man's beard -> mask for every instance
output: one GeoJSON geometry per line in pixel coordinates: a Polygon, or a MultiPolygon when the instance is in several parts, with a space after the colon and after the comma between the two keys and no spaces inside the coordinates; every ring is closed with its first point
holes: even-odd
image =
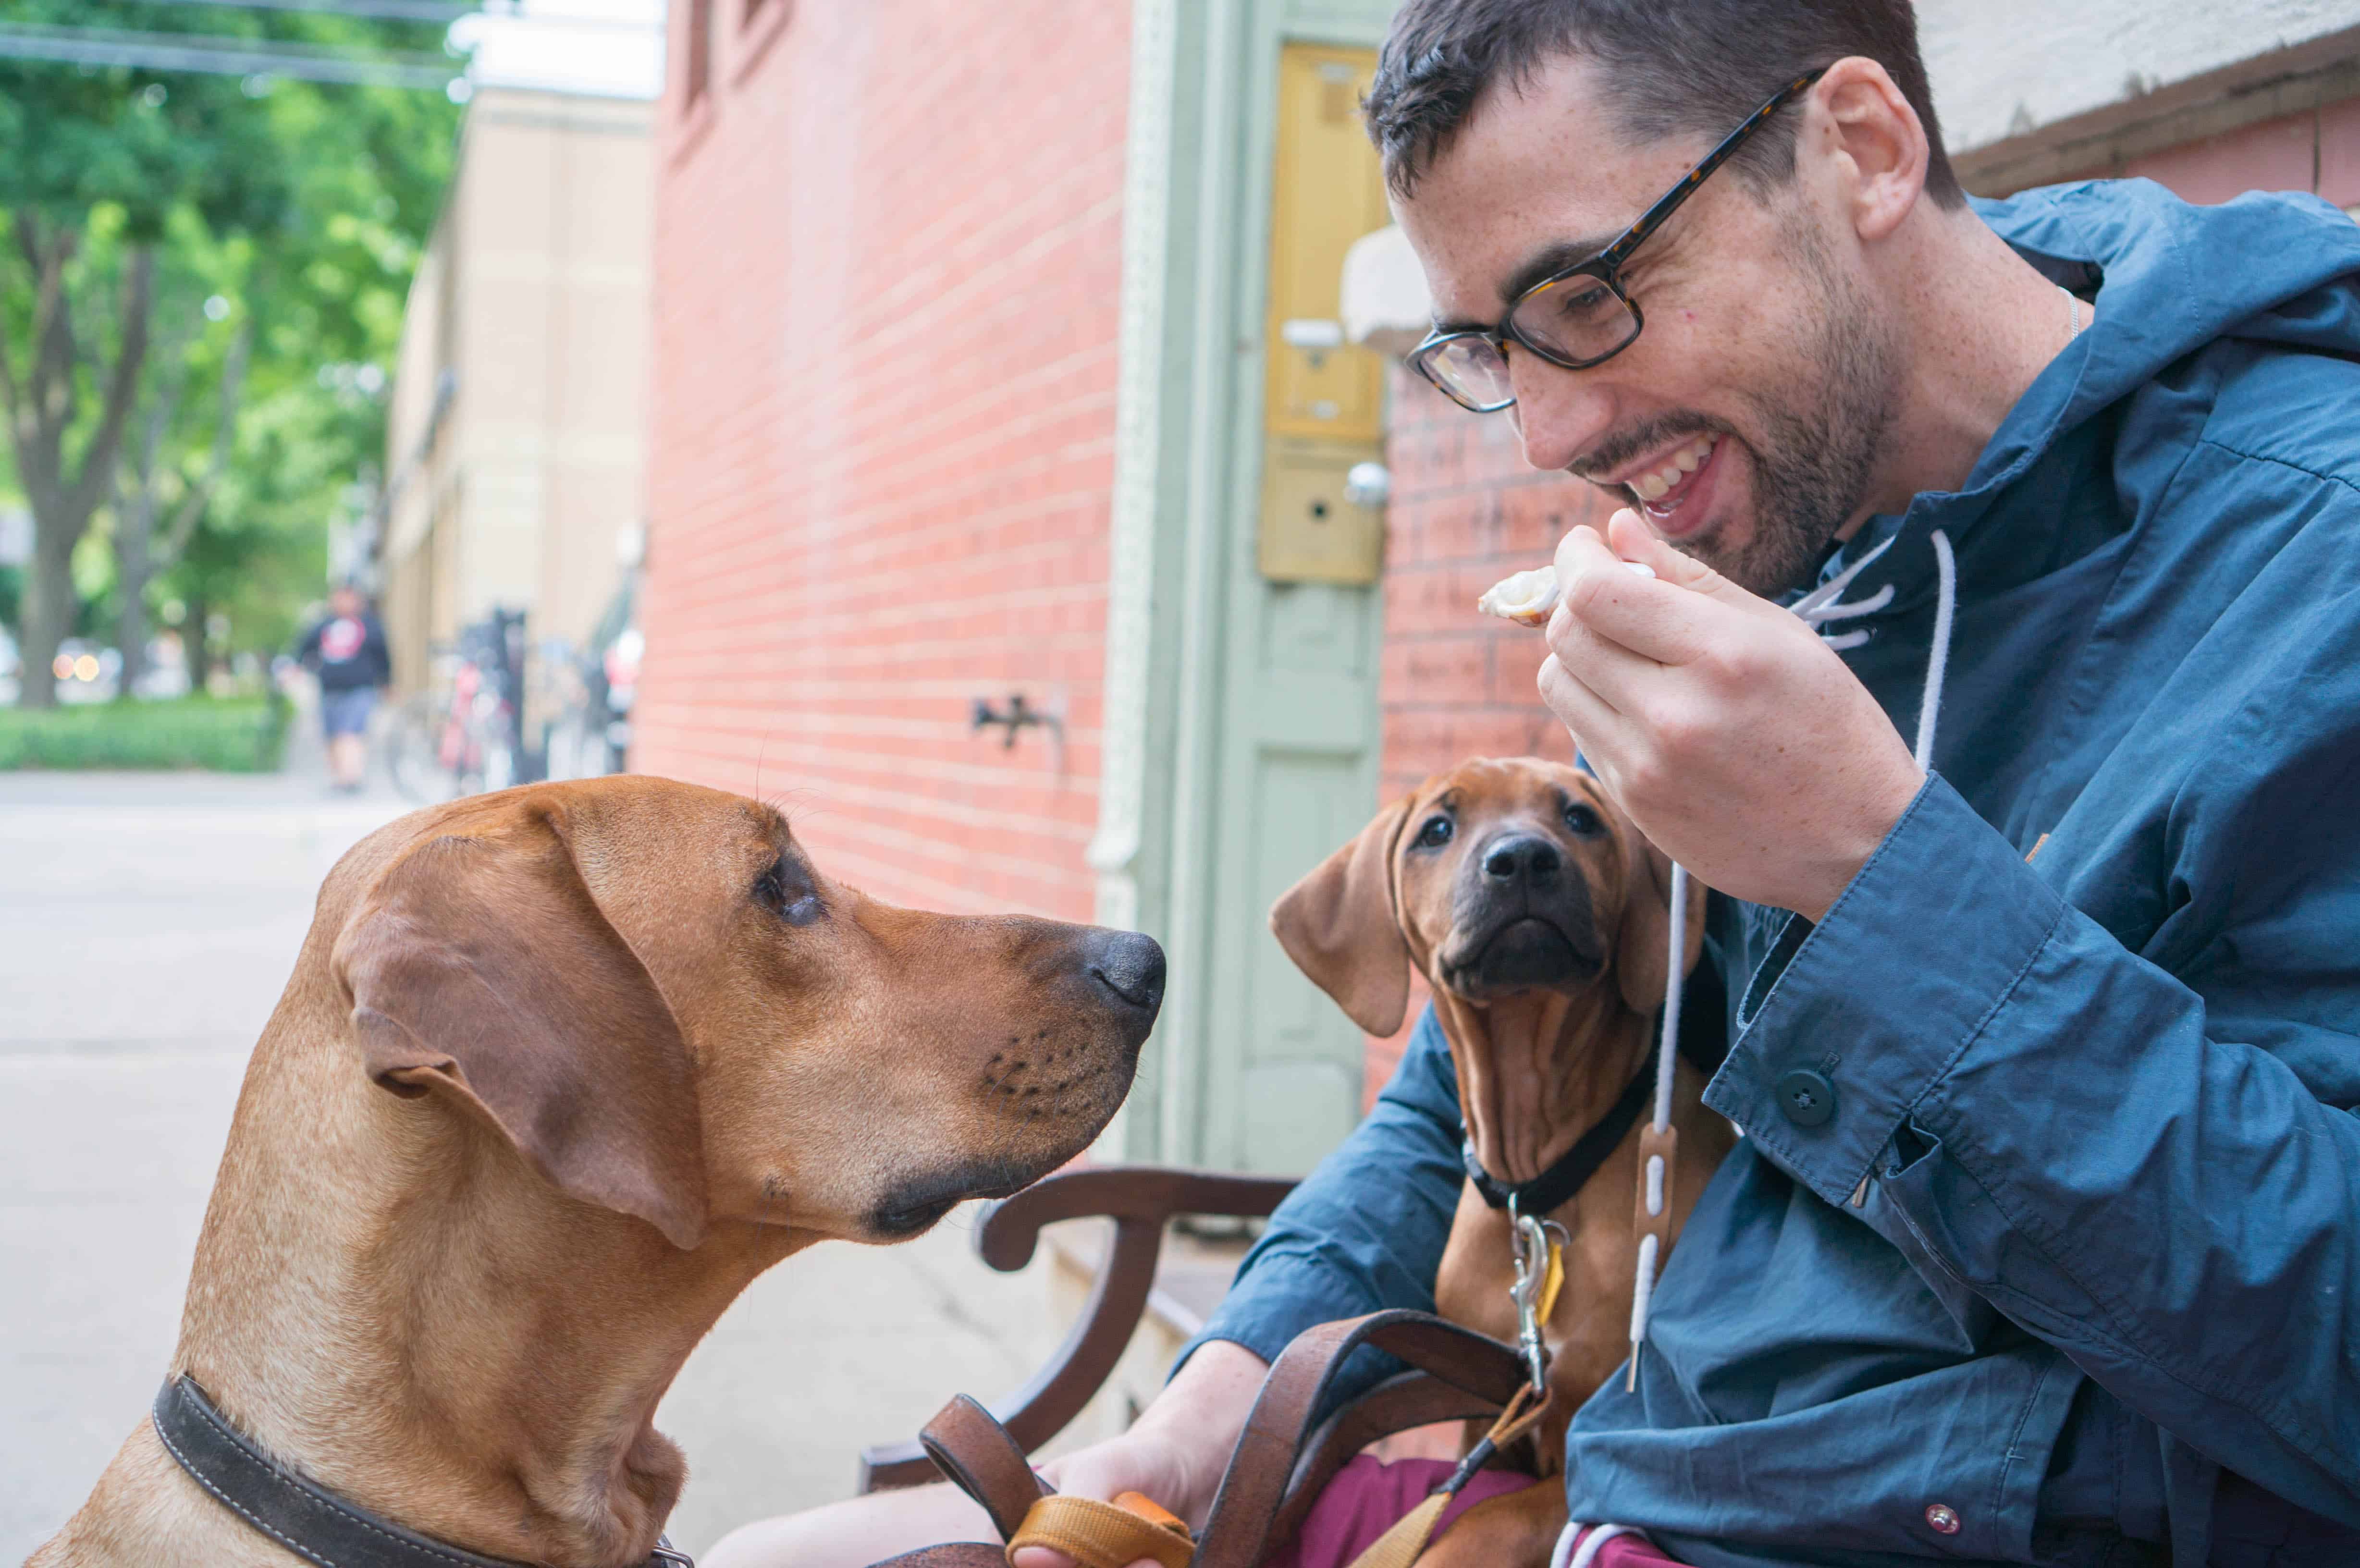
{"type": "Polygon", "coordinates": [[[1806,585],[1821,553],[1862,505],[1897,409],[1900,354],[1870,300],[1830,263],[1815,234],[1797,243],[1804,268],[1818,283],[1823,314],[1803,360],[1817,385],[1797,385],[1751,399],[1764,437],[1752,450],[1754,462],[1753,538],[1735,549],[1716,552],[1707,538],[1694,553],[1732,581],[1756,593],[1771,597],[1806,585]]]}
{"type": "MultiPolygon", "coordinates": [[[[1744,441],[1754,459],[1752,537],[1740,546],[1724,544],[1717,529],[1677,547],[1752,592],[1770,598],[1806,585],[1821,553],[1860,507],[1895,416],[1900,384],[1899,353],[1874,306],[1831,262],[1807,218],[1787,225],[1789,245],[1818,291],[1819,320],[1800,355],[1797,376],[1773,391],[1744,393],[1758,437],[1744,441]]],[[[1695,415],[1654,419],[1590,454],[1577,468],[1609,468],[1682,435],[1708,433],[1740,440],[1728,423],[1695,415]]],[[[1627,501],[1627,488],[1612,487],[1627,501]]]]}

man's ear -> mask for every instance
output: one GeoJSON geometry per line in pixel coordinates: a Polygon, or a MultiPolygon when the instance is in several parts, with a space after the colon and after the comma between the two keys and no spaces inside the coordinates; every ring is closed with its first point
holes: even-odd
{"type": "Polygon", "coordinates": [[[387,869],[337,941],[332,966],[352,996],[354,1033],[368,1073],[381,1086],[408,1098],[430,1094],[486,1120],[552,1182],[576,1198],[649,1221],[683,1250],[702,1240],[707,1217],[701,1127],[689,1055],[678,1024],[646,968],[597,907],[557,825],[544,813],[521,808],[515,821],[475,836],[444,836],[421,844],[387,869]]]}
{"type": "Polygon", "coordinates": [[[1355,839],[1339,849],[1277,899],[1270,914],[1271,928],[1289,957],[1367,1033],[1382,1038],[1399,1030],[1406,1010],[1411,954],[1400,928],[1393,890],[1392,860],[1411,802],[1405,798],[1382,811],[1355,839]]]}
{"type": "MultiPolygon", "coordinates": [[[[1666,1001],[1670,942],[1669,915],[1671,861],[1632,828],[1626,841],[1636,848],[1619,931],[1616,964],[1618,984],[1626,1005],[1642,1015],[1652,1015],[1666,1001]]],[[[1693,968],[1701,953],[1707,888],[1691,877],[1688,883],[1681,972],[1684,978],[1693,968]]]]}

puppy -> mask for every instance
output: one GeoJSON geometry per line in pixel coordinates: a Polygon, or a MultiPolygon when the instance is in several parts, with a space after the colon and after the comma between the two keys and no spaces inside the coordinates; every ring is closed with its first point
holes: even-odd
{"type": "MultiPolygon", "coordinates": [[[[1292,959],[1370,1035],[1391,1036],[1403,1025],[1413,968],[1426,977],[1450,1051],[1472,1156],[1496,1182],[1513,1184],[1541,1177],[1651,1073],[1670,959],[1669,863],[1649,846],[1588,775],[1560,764],[1518,758],[1471,760],[1424,781],[1280,898],[1272,912],[1273,930],[1292,959]]],[[[1550,1400],[1525,1461],[1544,1478],[1559,1468],[1568,1417],[1626,1357],[1635,1258],[1642,1115],[1579,1191],[1539,1217],[1563,1228],[1565,1279],[1542,1334],[1549,1354],[1550,1400]]],[[[1517,1339],[1512,1222],[1470,1181],[1463,1187],[1437,1279],[1438,1312],[1510,1344],[1517,1339]]],[[[1423,1563],[1545,1562],[1565,1517],[1563,1487],[1545,1483],[1479,1506],[1430,1547],[1423,1563]]],[[[1675,1237],[1702,1186],[1734,1140],[1731,1127],[1701,1106],[1702,1075],[1684,1061],[1677,1065],[1669,1234],[1675,1237]]],[[[1694,888],[1682,945],[1684,975],[1700,953],[1704,898],[1694,888]]]]}
{"type": "MultiPolygon", "coordinates": [[[[657,779],[621,778],[507,790],[404,817],[354,848],[329,877],[288,988],[252,1057],[196,1256],[172,1376],[191,1375],[236,1429],[286,1466],[395,1524],[480,1554],[563,1568],[620,1568],[648,1562],[685,1476],[682,1454],[650,1421],[684,1358],[735,1296],[762,1270],[823,1237],[889,1242],[919,1234],[963,1198],[1012,1192],[1081,1152],[1120,1105],[1161,1002],[1164,961],[1146,937],[1022,918],[959,919],[887,907],[823,875],[775,811],[742,798],[657,779]]],[[[35,1568],[282,1568],[300,1560],[199,1486],[144,1420],[35,1568]]]]}

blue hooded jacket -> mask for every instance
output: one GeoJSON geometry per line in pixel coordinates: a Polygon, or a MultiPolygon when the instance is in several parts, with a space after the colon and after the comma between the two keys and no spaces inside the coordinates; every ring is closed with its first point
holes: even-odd
{"type": "MultiPolygon", "coordinates": [[[[1892,542],[1845,592],[1851,604],[1895,591],[1844,659],[1906,734],[1915,733],[1935,616],[1937,528],[1957,548],[1958,607],[1931,779],[1821,924],[1716,896],[1688,1013],[1726,1027],[1707,1102],[1746,1132],[1700,1198],[1658,1287],[1635,1394],[1616,1376],[1577,1416],[1568,1441],[1572,1517],[1636,1525],[1700,1568],[2243,1560],[2235,1506],[2260,1496],[2268,1531],[2295,1530],[2283,1563],[2359,1563],[2360,1376],[2360,226],[2311,197],[2253,196],[2199,209],[2143,180],[2043,189],[1976,210],[2036,267],[2095,301],[2094,320],[2012,408],[1963,486],[1870,521],[1842,557],[1892,542]],[[1833,1108],[1784,1105],[1778,1083],[1799,1069],[1824,1077],[1833,1108]],[[2343,1542],[2302,1555],[2303,1530],[2343,1542]]],[[[1301,1328],[1385,1306],[1427,1306],[1459,1184],[1461,1126],[1448,1051],[1429,1012],[1374,1112],[1277,1214],[1207,1332],[1273,1358],[1301,1328]]]]}

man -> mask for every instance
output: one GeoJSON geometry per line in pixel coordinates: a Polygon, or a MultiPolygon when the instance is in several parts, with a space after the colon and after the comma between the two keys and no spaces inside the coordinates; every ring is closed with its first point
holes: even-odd
{"type": "Polygon", "coordinates": [[[366,773],[367,728],[379,690],[390,681],[390,655],[383,626],[355,585],[344,582],[332,591],[329,615],[306,630],[298,642],[298,660],[314,672],[319,681],[322,723],[328,750],[332,787],[342,793],[358,791],[366,773]]]}
{"type": "MultiPolygon", "coordinates": [[[[2142,182],[2085,184],[1971,204],[1948,169],[1905,0],[1410,0],[1394,23],[1367,112],[1443,324],[1414,361],[1453,397],[1516,419],[1529,461],[1597,482],[1632,508],[1563,542],[1542,690],[1612,793],[1715,895],[1696,1002],[1725,985],[1725,1059],[1707,1100],[1748,1133],[1701,1197],[1655,1293],[1634,1393],[1615,1377],[1573,1421],[1566,1469],[1573,1518],[1642,1528],[1677,1562],[1697,1564],[2360,1564],[2360,229],[2311,198],[2256,198],[2196,210],[2142,182]],[[1780,603],[1846,572],[1822,638],[1780,603]],[[1709,155],[1751,122],[1724,167],[1709,155]]],[[[1103,1497],[1131,1487],[1201,1514],[1264,1365],[1303,1327],[1428,1296],[1459,1178],[1456,1086],[1429,1016],[1374,1114],[1277,1214],[1205,1335],[1131,1432],[1049,1467],[1063,1487],[1103,1497]]],[[[745,1532],[743,1563],[766,1539],[816,1562],[977,1529],[934,1496],[886,1510],[858,1503],[745,1532]]]]}

